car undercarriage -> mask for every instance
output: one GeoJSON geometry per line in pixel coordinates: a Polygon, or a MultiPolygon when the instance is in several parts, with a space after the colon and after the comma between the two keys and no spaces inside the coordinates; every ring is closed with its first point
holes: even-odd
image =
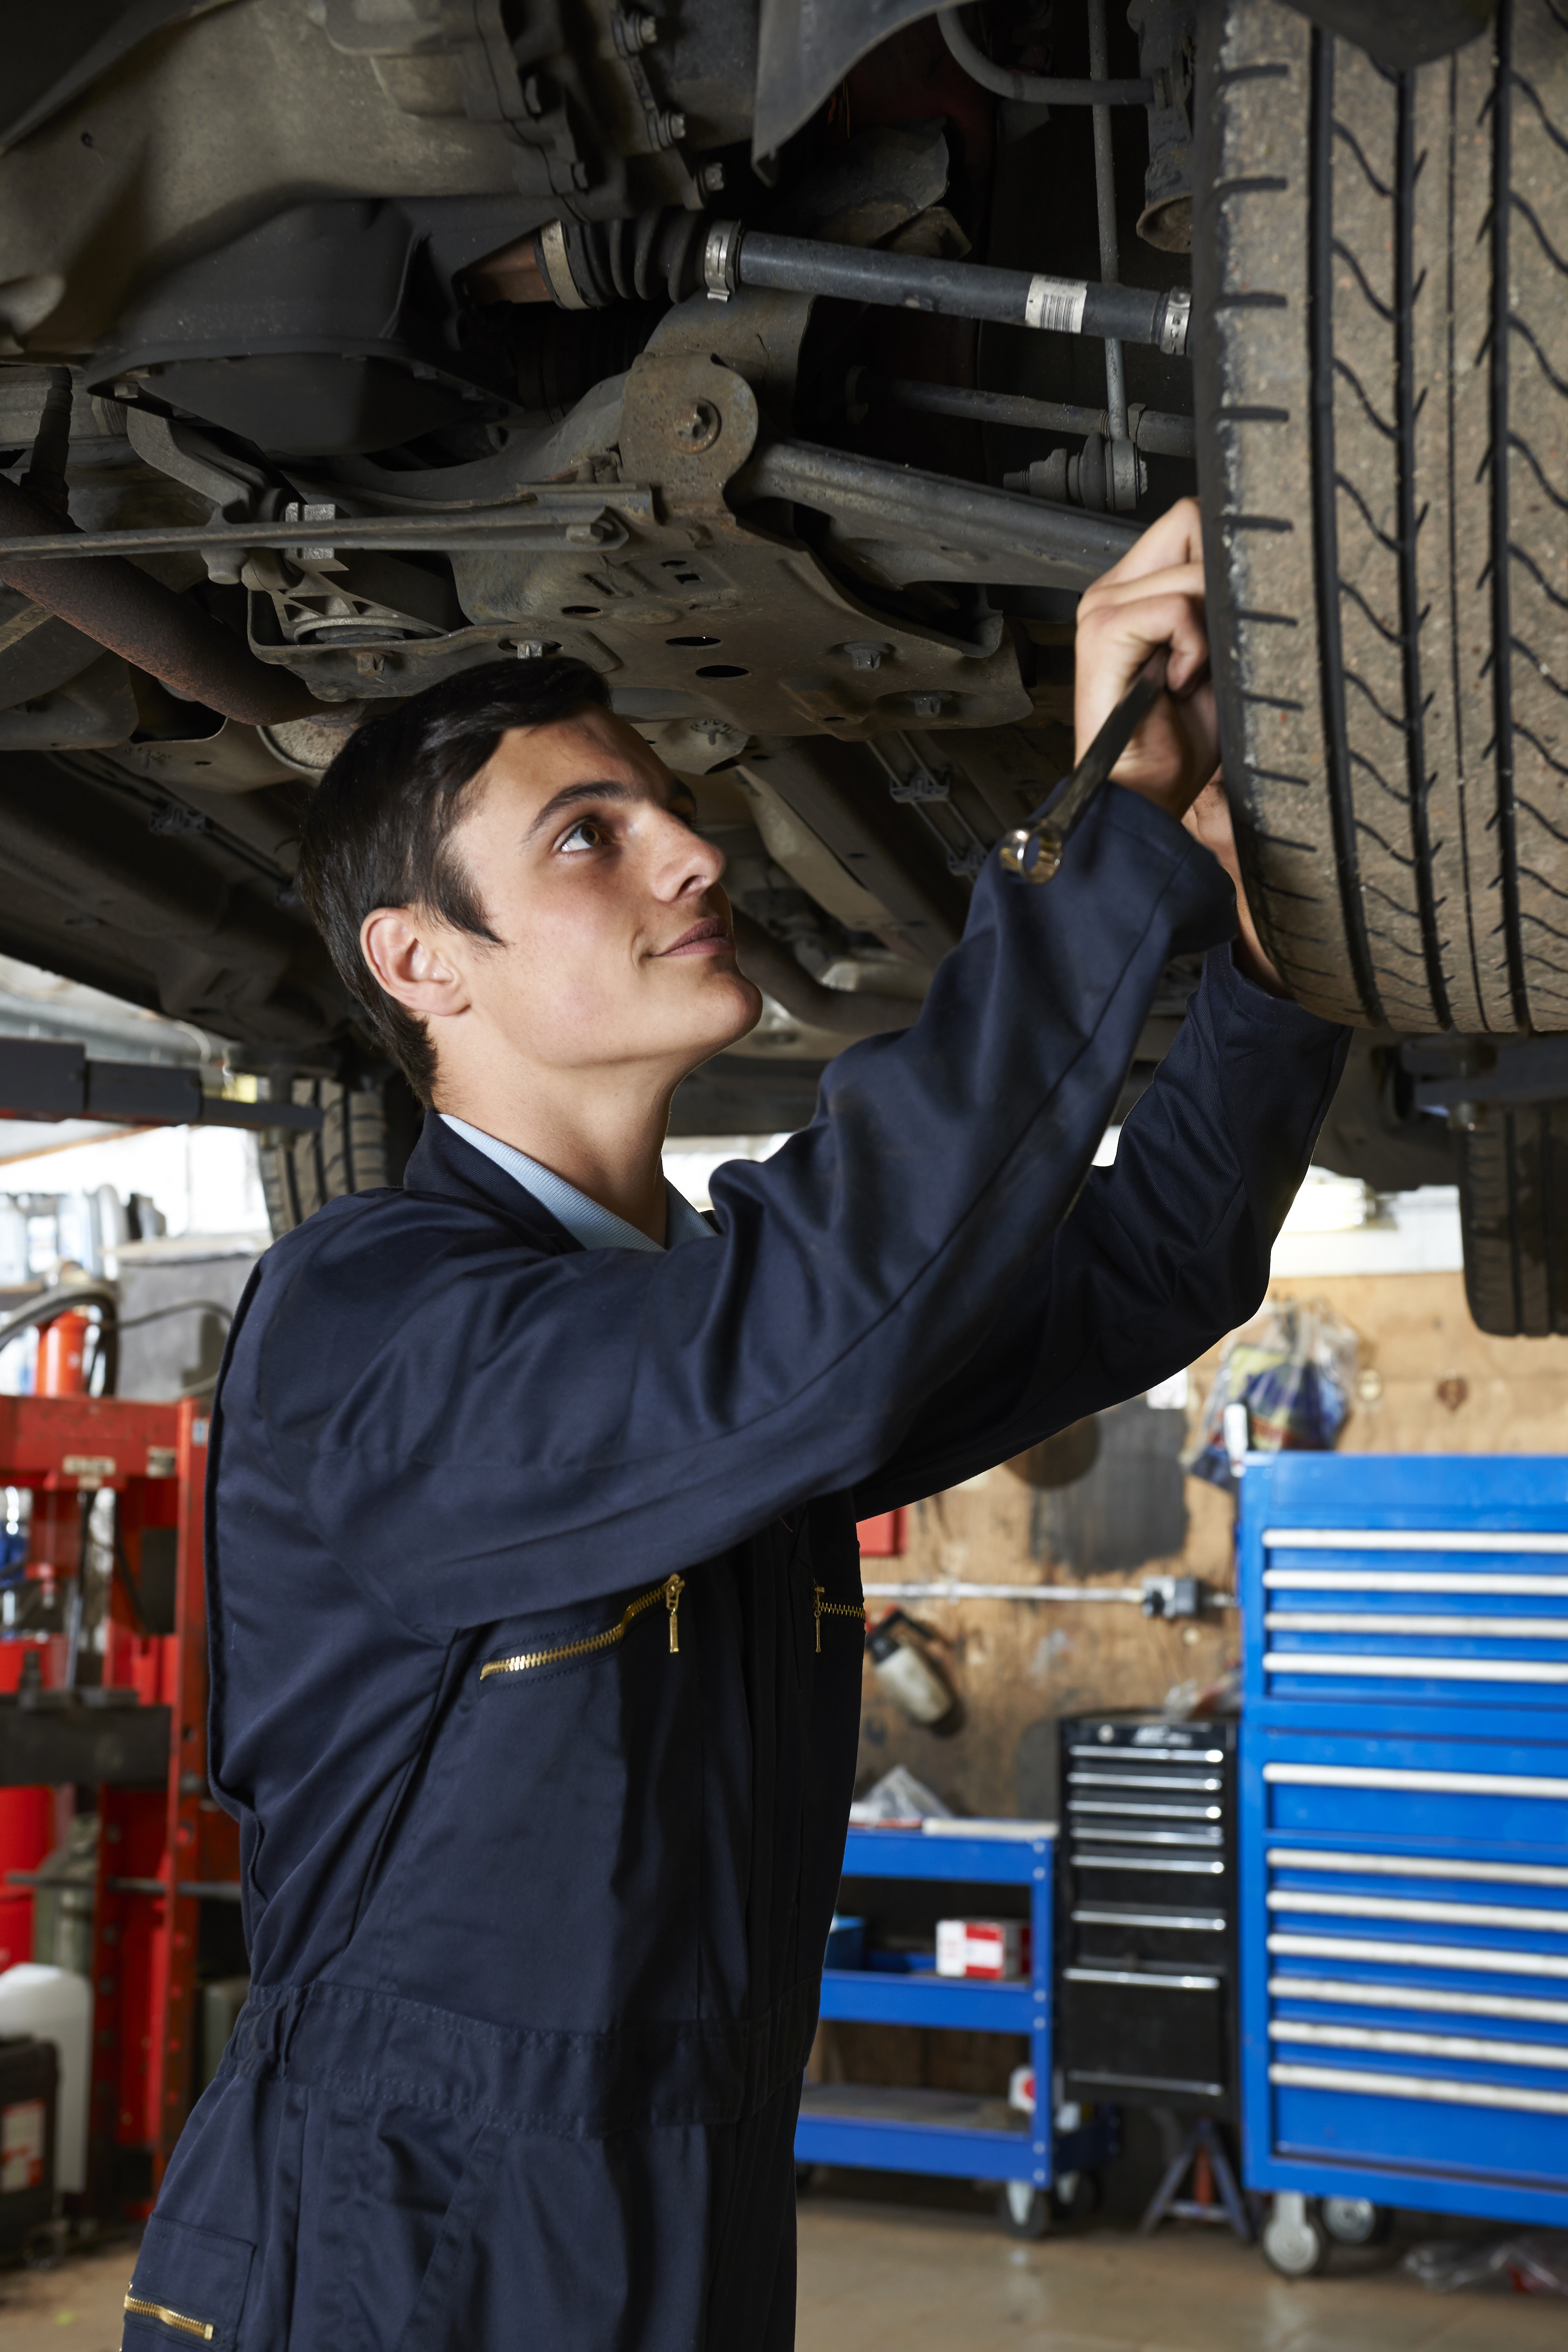
{"type": "MultiPolygon", "coordinates": [[[[1568,1133],[1568,734],[1553,659],[1568,605],[1560,454],[1568,330],[1555,290],[1568,245],[1568,33],[1546,0],[1357,7],[1352,0],[994,0],[985,9],[773,0],[63,0],[16,26],[0,143],[0,950],[212,1031],[271,1096],[320,1105],[325,1126],[265,1153],[279,1230],[331,1193],[395,1175],[416,1114],[337,980],[293,890],[298,829],[314,782],[363,717],[470,664],[563,651],[605,675],[614,706],[691,785],[700,826],[725,847],[742,957],[768,998],[762,1027],[677,1094],[678,1133],[782,1130],[809,1119],[823,1064],[848,1042],[910,1021],[987,853],[1069,770],[1076,599],[1177,496],[1202,494],[1227,788],[1259,928],[1294,993],[1357,1030],[1319,1157],[1380,1191],[1460,1183],[1471,1309],[1491,1331],[1568,1330],[1568,1218],[1552,1156],[1568,1133]]],[[[1132,1101],[1173,1038],[1196,971],[1170,970],[1127,1080],[1132,1101]]]]}

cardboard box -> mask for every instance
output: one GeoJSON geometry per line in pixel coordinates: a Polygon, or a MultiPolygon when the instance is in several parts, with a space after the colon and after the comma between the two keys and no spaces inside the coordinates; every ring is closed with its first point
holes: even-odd
{"type": "Polygon", "coordinates": [[[940,1976],[999,1981],[1026,1977],[1030,1964],[1030,1929],[1027,1923],[1015,1920],[951,1919],[937,1922],[936,1971],[940,1976]]]}

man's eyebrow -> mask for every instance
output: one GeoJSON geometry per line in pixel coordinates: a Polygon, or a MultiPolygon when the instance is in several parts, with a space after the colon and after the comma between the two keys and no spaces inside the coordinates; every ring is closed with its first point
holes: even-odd
{"type": "Polygon", "coordinates": [[[563,787],[548,801],[529,827],[523,839],[530,842],[554,819],[565,811],[584,802],[598,801],[631,802],[649,796],[622,781],[600,780],[580,782],[563,787]]]}

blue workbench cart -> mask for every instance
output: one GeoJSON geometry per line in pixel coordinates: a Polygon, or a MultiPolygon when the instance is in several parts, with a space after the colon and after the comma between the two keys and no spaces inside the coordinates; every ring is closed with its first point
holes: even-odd
{"type": "Polygon", "coordinates": [[[1278,2267],[1300,2273],[1319,2267],[1330,2236],[1365,2240],[1390,2207],[1568,2225],[1568,1461],[1556,1458],[1285,1455],[1249,1459],[1243,1479],[1239,1559],[1244,1662],[1240,1836],[1244,2169],[1246,2186],[1276,2196],[1264,2249],[1278,2267]]]}
{"type": "Polygon", "coordinates": [[[1027,1980],[997,1982],[937,1977],[934,1972],[885,1973],[873,1968],[825,1969],[821,2002],[822,2018],[1027,2035],[1037,2090],[1034,2116],[1016,2115],[1009,2127],[988,2116],[998,2103],[932,2089],[806,2084],[795,2146],[797,2161],[956,2177],[1008,2185],[1007,2206],[1014,2225],[1029,2235],[1044,2224],[1052,2187],[1066,2177],[1096,2168],[1114,2152],[1113,2119],[1108,2113],[1072,2132],[1052,2135],[1052,1930],[1054,1825],[997,1820],[930,1822],[920,1828],[850,1828],[843,1869],[847,1877],[1020,1885],[1029,1889],[1033,1957],[1027,1980]]]}

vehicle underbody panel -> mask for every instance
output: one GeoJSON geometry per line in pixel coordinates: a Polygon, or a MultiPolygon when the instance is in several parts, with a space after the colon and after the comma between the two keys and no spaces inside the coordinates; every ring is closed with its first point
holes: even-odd
{"type": "MultiPolygon", "coordinates": [[[[910,0],[693,0],[675,16],[605,0],[71,0],[18,30],[0,163],[0,948],[214,1030],[275,1087],[373,1080],[378,1061],[292,890],[298,827],[315,780],[363,715],[472,664],[562,651],[603,674],[614,705],[692,785],[700,824],[721,841],[769,1002],[762,1029],[681,1090],[676,1129],[720,1133],[800,1124],[828,1055],[914,1012],[988,850],[1043,803],[1072,763],[1072,621],[1078,595],[1170,500],[1194,488],[1204,445],[1191,368],[1215,322],[1190,310],[1200,41],[1281,37],[1281,55],[1345,53],[1335,7],[1242,0],[1011,0],[987,21],[910,0]]],[[[1395,1025],[1360,1035],[1322,1155],[1380,1190],[1454,1179],[1458,1130],[1416,1092],[1395,1025]]],[[[1480,0],[1381,12],[1376,68],[1399,76],[1489,42],[1480,0]]],[[[1128,1077],[1131,1102],[1169,1045],[1192,974],[1172,971],[1128,1077]]]]}

